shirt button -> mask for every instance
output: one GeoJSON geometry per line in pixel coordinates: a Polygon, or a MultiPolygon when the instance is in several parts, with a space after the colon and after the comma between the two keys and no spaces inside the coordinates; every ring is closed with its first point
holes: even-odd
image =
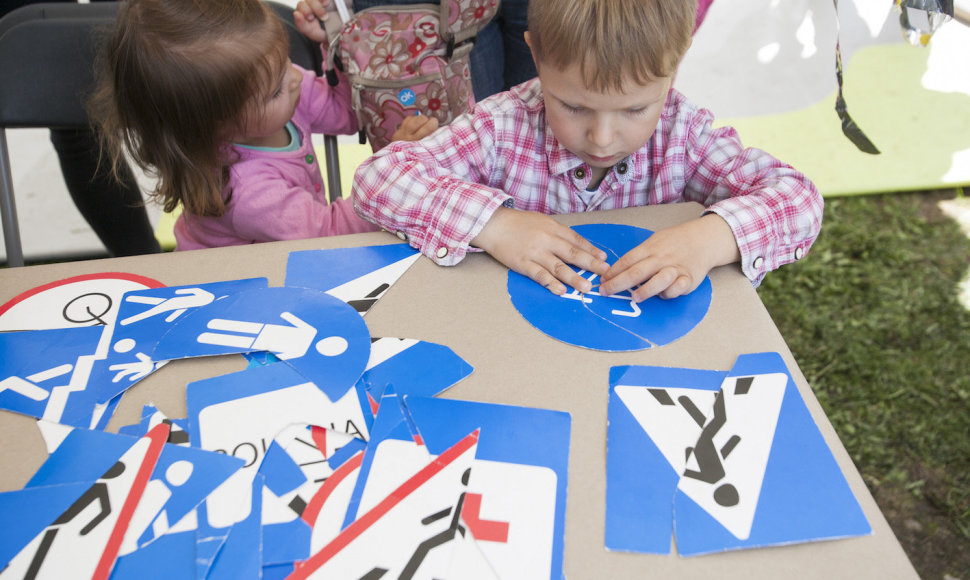
{"type": "Polygon", "coordinates": [[[312,164],[314,160],[314,156],[311,154],[307,154],[305,158],[305,160],[308,164],[312,164]]]}
{"type": "Polygon", "coordinates": [[[581,180],[585,178],[586,174],[585,169],[581,168],[577,168],[574,173],[574,174],[576,178],[581,180]]]}
{"type": "Polygon", "coordinates": [[[804,251],[802,247],[797,247],[795,250],[794,254],[795,260],[801,260],[804,255],[804,251]]]}
{"type": "Polygon", "coordinates": [[[436,251],[436,256],[440,259],[441,259],[445,258],[448,254],[448,249],[445,247],[441,247],[436,251]]]}
{"type": "Polygon", "coordinates": [[[761,270],[764,264],[764,260],[762,257],[758,257],[753,261],[752,266],[755,270],[761,270]]]}
{"type": "Polygon", "coordinates": [[[626,174],[628,170],[628,166],[626,162],[622,162],[616,166],[616,170],[618,174],[622,175],[626,174]]]}
{"type": "Polygon", "coordinates": [[[395,234],[399,239],[403,241],[407,241],[407,236],[404,231],[399,231],[395,234]]]}

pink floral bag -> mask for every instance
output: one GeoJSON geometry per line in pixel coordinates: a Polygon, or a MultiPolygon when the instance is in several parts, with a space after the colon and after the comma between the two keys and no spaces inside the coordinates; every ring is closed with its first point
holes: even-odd
{"type": "Polygon", "coordinates": [[[392,135],[405,117],[418,114],[434,116],[442,126],[474,106],[468,56],[476,35],[496,14],[500,0],[441,0],[440,4],[393,5],[369,8],[356,13],[343,27],[330,46],[328,64],[341,67],[352,85],[353,103],[361,133],[376,151],[387,145],[392,135]]]}

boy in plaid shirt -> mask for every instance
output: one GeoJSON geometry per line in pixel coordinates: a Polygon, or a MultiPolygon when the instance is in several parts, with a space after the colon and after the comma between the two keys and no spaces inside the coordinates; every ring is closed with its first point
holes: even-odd
{"type": "Polygon", "coordinates": [[[456,265],[468,251],[483,250],[513,270],[562,295],[569,286],[582,293],[592,290],[592,283],[575,272],[569,265],[600,275],[599,294],[608,295],[630,290],[638,302],[655,295],[670,299],[693,291],[713,267],[739,262],[743,273],[756,285],[769,270],[804,257],[820,231],[823,205],[819,192],[805,176],[760,149],[744,149],[733,128],[712,128],[712,113],[696,107],[670,85],[691,39],[697,5],[681,0],[531,0],[527,38],[540,76],[479,103],[475,110],[419,142],[393,143],[360,166],[355,176],[354,199],[357,213],[403,238],[441,265],[456,265]],[[603,251],[547,215],[675,202],[697,201],[707,208],[701,217],[657,232],[610,266],[603,251]]]}

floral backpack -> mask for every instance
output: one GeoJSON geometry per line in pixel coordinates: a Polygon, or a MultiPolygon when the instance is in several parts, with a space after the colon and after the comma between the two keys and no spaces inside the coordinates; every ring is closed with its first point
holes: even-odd
{"type": "Polygon", "coordinates": [[[461,114],[472,109],[475,104],[469,69],[469,56],[476,35],[496,14],[500,0],[441,0],[439,4],[392,5],[369,8],[358,12],[346,22],[330,46],[327,68],[340,67],[352,85],[353,105],[357,114],[362,140],[366,137],[375,152],[388,144],[392,135],[405,117],[418,114],[434,116],[443,126],[461,114]]]}

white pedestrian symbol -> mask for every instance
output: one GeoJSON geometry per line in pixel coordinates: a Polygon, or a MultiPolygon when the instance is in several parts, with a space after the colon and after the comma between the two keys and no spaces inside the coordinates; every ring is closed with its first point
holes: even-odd
{"type": "Polygon", "coordinates": [[[49,396],[50,391],[43,388],[36,384],[70,373],[74,366],[70,364],[64,364],[59,366],[30,375],[25,378],[14,376],[7,377],[0,382],[0,393],[7,390],[10,390],[35,401],[41,401],[45,399],[49,396]]]}
{"type": "MultiPolygon", "coordinates": [[[[631,310],[611,309],[613,315],[633,318],[638,317],[641,313],[639,306],[633,299],[632,294],[625,292],[626,293],[609,296],[613,298],[630,301],[631,310]]],[[[589,304],[593,302],[591,296],[603,296],[594,290],[584,293],[580,293],[574,289],[571,291],[560,296],[563,298],[578,300],[585,304],[589,304]]],[[[599,277],[594,272],[587,279],[593,284],[593,288],[599,288],[595,281],[599,277]]],[[[577,273],[581,276],[589,272],[581,270],[577,273]]]]}
{"type": "Polygon", "coordinates": [[[196,308],[207,305],[214,301],[215,297],[212,293],[200,288],[185,288],[175,290],[176,297],[165,298],[142,296],[135,295],[126,297],[126,301],[130,302],[153,305],[153,307],[138,314],[129,317],[121,321],[120,325],[128,325],[164,313],[171,313],[165,318],[165,322],[172,322],[187,310],[191,308],[196,308]]]}
{"type": "Polygon", "coordinates": [[[113,384],[119,382],[127,376],[130,382],[134,382],[140,380],[145,377],[156,369],[156,363],[143,353],[139,352],[134,355],[139,360],[132,362],[115,364],[109,366],[109,371],[118,371],[112,379],[113,384]]]}
{"type": "MultiPolygon", "coordinates": [[[[204,332],[196,338],[199,343],[271,352],[282,360],[287,360],[305,356],[317,334],[317,329],[289,312],[282,312],[279,317],[291,324],[280,325],[222,319],[213,319],[206,325],[209,329],[222,332],[204,332]]],[[[326,353],[321,349],[322,354],[341,354],[332,348],[333,342],[340,337],[328,337],[319,342],[329,347],[326,353]]]]}

